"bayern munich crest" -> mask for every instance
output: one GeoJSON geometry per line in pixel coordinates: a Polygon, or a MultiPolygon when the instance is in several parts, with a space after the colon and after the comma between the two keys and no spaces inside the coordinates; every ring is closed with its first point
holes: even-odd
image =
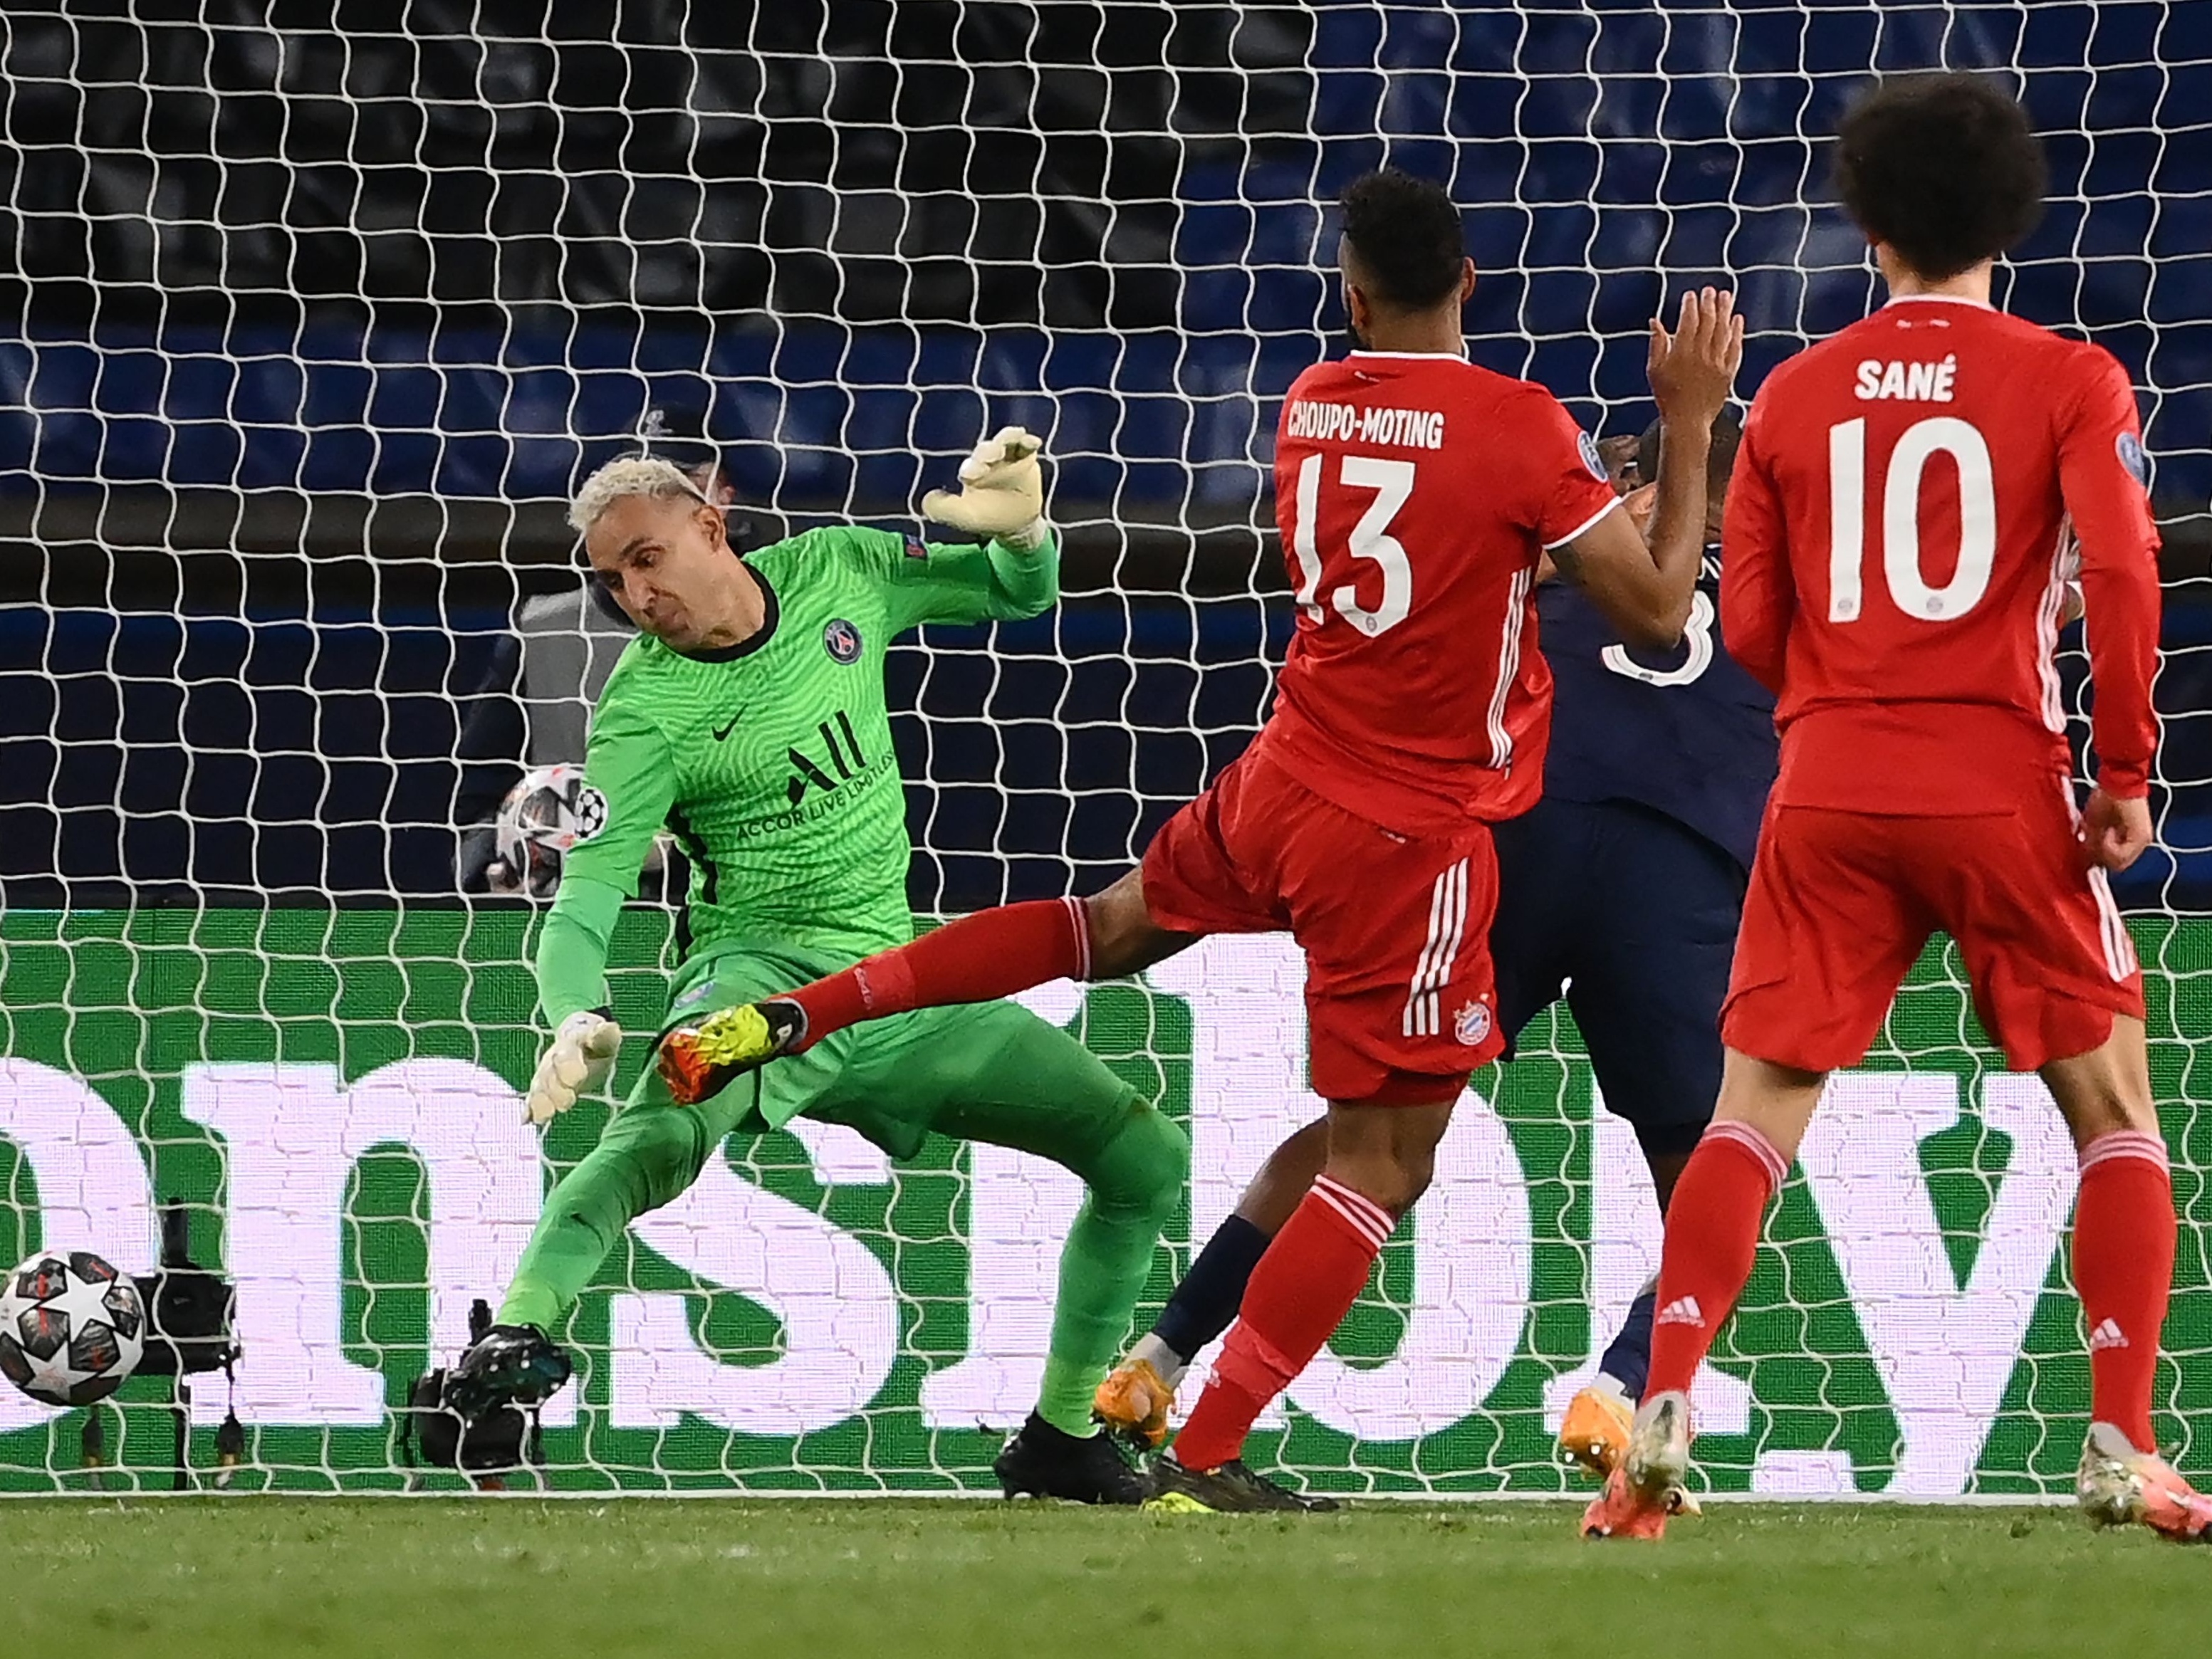
{"type": "Polygon", "coordinates": [[[823,641],[826,653],[838,664],[849,665],[859,659],[862,647],[861,635],[854,623],[842,618],[836,618],[829,623],[824,629],[823,641]]]}
{"type": "Polygon", "coordinates": [[[1490,1007],[1483,1002],[1474,1001],[1462,1006],[1455,1017],[1454,1035],[1457,1042],[1464,1046],[1474,1047],[1480,1045],[1491,1033],[1492,1027],[1492,1015],[1490,1007]]]}

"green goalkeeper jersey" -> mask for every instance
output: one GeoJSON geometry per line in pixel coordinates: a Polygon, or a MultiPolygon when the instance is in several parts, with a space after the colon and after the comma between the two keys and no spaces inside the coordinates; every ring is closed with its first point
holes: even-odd
{"type": "Polygon", "coordinates": [[[569,852],[535,961],[544,1014],[553,1025],[579,1009],[603,1005],[606,941],[659,830],[667,827],[690,861],[687,955],[750,939],[855,958],[913,937],[905,887],[911,850],[885,696],[885,655],[895,637],[921,623],[1019,618],[1042,612],[1057,597],[1057,544],[1026,554],[994,542],[984,547],[928,544],[888,531],[842,526],[813,531],[746,556],[766,592],[766,621],[753,637],[735,647],[689,656],[642,634],[629,645],[595,705],[586,751],[585,818],[597,826],[569,852]]]}

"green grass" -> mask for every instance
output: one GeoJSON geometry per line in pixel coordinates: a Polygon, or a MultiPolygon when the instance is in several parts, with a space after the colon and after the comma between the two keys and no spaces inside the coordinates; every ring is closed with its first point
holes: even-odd
{"type": "Polygon", "coordinates": [[[2143,1534],[2094,1534],[2066,1510],[1724,1505],[1655,1547],[1583,1544],[1566,1505],[1370,1506],[1327,1517],[1185,1517],[989,1503],[245,1499],[0,1503],[0,1652],[211,1654],[574,1656],[782,1653],[818,1659],[860,1656],[1137,1656],[1567,1655],[2008,1656],[2184,1650],[2212,1595],[2212,1551],[2178,1549],[2143,1534]]]}

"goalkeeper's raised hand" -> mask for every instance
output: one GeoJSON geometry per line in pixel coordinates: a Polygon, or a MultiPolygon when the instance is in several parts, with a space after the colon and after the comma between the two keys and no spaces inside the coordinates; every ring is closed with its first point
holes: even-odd
{"type": "Polygon", "coordinates": [[[615,1023],[595,1012],[586,1010],[569,1014],[562,1023],[536,1069],[526,1099],[528,1121],[539,1125],[571,1109],[581,1096],[599,1088],[606,1079],[619,1048],[621,1031],[615,1023]]]}
{"type": "Polygon", "coordinates": [[[925,497],[921,508],[931,520],[1025,550],[1039,546],[1046,536],[1040,440],[1019,426],[1006,426],[978,444],[958,469],[959,491],[933,490],[925,497]]]}

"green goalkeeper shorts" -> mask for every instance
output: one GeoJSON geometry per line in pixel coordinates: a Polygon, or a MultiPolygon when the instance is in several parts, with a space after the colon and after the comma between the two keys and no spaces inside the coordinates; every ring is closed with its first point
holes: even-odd
{"type": "MultiPolygon", "coordinates": [[[[1091,1136],[1109,1137],[1142,1097],[1071,1036],[1013,1003],[1000,1001],[918,1011],[845,1028],[799,1054],[775,1060],[691,1109],[677,1106],[650,1065],[633,1091],[626,1110],[694,1109],[706,1115],[712,1137],[781,1127],[797,1116],[849,1126],[896,1158],[912,1158],[931,1130],[960,1139],[980,1139],[1064,1161],[1091,1136]]],[[[850,964],[811,952],[741,945],[688,960],[678,971],[662,1031],[696,1022],[720,1010],[780,994],[850,964]]]]}

